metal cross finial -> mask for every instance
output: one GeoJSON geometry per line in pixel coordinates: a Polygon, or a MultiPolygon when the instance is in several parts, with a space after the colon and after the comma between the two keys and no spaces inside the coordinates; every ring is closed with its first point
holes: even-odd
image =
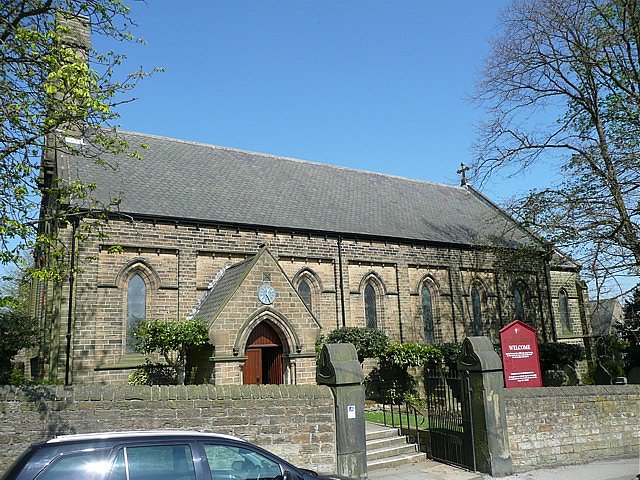
{"type": "Polygon", "coordinates": [[[455,172],[461,175],[461,180],[460,185],[463,186],[467,185],[466,172],[471,169],[463,163],[460,164],[461,168],[455,172]]]}

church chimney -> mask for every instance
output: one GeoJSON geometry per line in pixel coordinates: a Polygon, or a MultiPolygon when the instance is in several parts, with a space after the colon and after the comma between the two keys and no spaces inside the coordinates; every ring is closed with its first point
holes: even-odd
{"type": "MultiPolygon", "coordinates": [[[[57,11],[55,21],[55,28],[60,37],[60,47],[72,50],[74,55],[70,56],[60,55],[60,65],[77,63],[88,64],[89,54],[91,48],[90,31],[90,21],[88,17],[74,14],[64,11],[57,11]]],[[[62,119],[69,117],[69,121],[61,123],[57,130],[58,135],[64,136],[67,144],[67,136],[71,143],[75,141],[80,145],[84,127],[84,119],[79,112],[75,111],[69,107],[75,103],[73,92],[75,78],[70,78],[68,82],[63,83],[60,79],[52,99],[52,115],[60,115],[62,119]]]]}
{"type": "MultiPolygon", "coordinates": [[[[58,161],[58,150],[77,150],[83,143],[83,138],[85,119],[79,114],[68,107],[73,104],[73,96],[69,93],[72,85],[65,85],[63,81],[54,79],[52,83],[54,88],[48,99],[47,111],[48,121],[53,121],[56,126],[55,131],[46,131],[45,146],[42,156],[42,166],[38,181],[39,187],[45,191],[54,186],[56,178],[60,177],[58,161]],[[68,117],[69,121],[60,121],[68,117]]],[[[55,19],[54,27],[60,38],[59,47],[71,49],[74,55],[68,56],[62,55],[58,57],[58,69],[65,64],[81,62],[87,64],[91,47],[90,36],[90,22],[88,17],[77,15],[63,11],[57,11],[55,19]]],[[[43,210],[46,206],[53,208],[50,204],[52,199],[43,199],[43,210]]]]}

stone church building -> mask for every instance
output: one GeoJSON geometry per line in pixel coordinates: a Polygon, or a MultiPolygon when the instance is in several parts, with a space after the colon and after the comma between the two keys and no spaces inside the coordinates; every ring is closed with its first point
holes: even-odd
{"type": "MultiPolygon", "coordinates": [[[[136,320],[201,318],[208,324],[211,346],[199,381],[221,384],[306,384],[315,382],[315,344],[321,335],[341,326],[377,328],[394,340],[430,343],[461,341],[467,335],[489,335],[497,344],[499,328],[518,318],[537,328],[540,340],[582,341],[587,332],[587,294],[576,264],[523,229],[504,212],[470,185],[452,186],[281,157],[130,132],[117,133],[142,154],[141,160],[125,156],[106,158],[106,166],[58,148],[51,158],[50,176],[65,181],[77,179],[97,184],[92,198],[103,203],[117,203],[105,225],[73,242],[74,224],[59,232],[77,266],[75,274],[61,282],[42,282],[34,286],[34,311],[44,331],[40,347],[31,360],[31,375],[52,379],[66,379],[68,383],[122,383],[145,359],[133,351],[127,333],[136,320]]],[[[79,139],[67,138],[78,149],[79,139]]]]}

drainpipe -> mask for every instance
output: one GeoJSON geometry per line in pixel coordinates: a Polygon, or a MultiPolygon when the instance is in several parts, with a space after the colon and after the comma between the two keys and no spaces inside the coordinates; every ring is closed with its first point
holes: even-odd
{"type": "Polygon", "coordinates": [[[74,281],[75,276],[74,272],[75,266],[76,231],[78,224],[78,219],[74,218],[71,222],[72,228],[71,257],[70,264],[68,304],[67,332],[66,335],[66,351],[65,374],[65,384],[66,386],[70,385],[70,375],[71,361],[70,357],[71,353],[72,326],[73,318],[73,303],[74,281]]]}
{"type": "Polygon", "coordinates": [[[346,327],[346,319],[345,300],[344,283],[343,270],[342,247],[342,237],[340,234],[338,237],[338,249],[339,271],[340,288],[341,298],[342,327],[346,327]]]}
{"type": "Polygon", "coordinates": [[[181,261],[180,254],[180,250],[176,248],[175,254],[177,258],[177,312],[177,316],[176,320],[180,320],[182,318],[180,314],[180,259],[181,261]]]}
{"type": "Polygon", "coordinates": [[[399,329],[400,343],[403,343],[404,340],[403,337],[402,310],[400,294],[400,290],[399,273],[398,271],[399,267],[398,263],[395,264],[396,274],[396,280],[398,307],[398,315],[399,329]]]}
{"type": "Polygon", "coordinates": [[[457,343],[458,341],[456,322],[456,314],[454,302],[454,293],[453,288],[452,269],[449,267],[447,268],[448,272],[449,281],[450,295],[451,308],[452,320],[453,331],[454,337],[454,342],[457,343]]]}
{"type": "MultiPolygon", "coordinates": [[[[544,262],[545,284],[546,282],[547,297],[549,309],[549,315],[551,326],[552,340],[557,343],[557,335],[555,322],[555,318],[553,308],[551,287],[550,276],[550,263],[552,258],[553,252],[551,247],[547,247],[547,252],[543,260],[544,262]]],[[[545,338],[546,342],[549,340],[545,338]]]]}

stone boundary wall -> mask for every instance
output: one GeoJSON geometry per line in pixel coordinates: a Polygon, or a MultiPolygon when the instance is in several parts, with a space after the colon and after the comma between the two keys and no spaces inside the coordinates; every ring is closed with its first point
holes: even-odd
{"type": "Polygon", "coordinates": [[[127,430],[172,429],[194,430],[235,435],[261,446],[298,466],[326,472],[335,472],[336,462],[334,402],[330,389],[324,386],[293,386],[289,385],[243,386],[109,386],[83,385],[70,387],[57,386],[11,387],[0,387],[0,461],[0,474],[32,442],[51,438],[58,434],[127,430]]]}
{"type": "Polygon", "coordinates": [[[504,394],[509,441],[514,471],[521,472],[536,468],[585,463],[600,460],[637,457],[640,451],[640,385],[621,386],[593,386],[505,389],[504,394]]]}

